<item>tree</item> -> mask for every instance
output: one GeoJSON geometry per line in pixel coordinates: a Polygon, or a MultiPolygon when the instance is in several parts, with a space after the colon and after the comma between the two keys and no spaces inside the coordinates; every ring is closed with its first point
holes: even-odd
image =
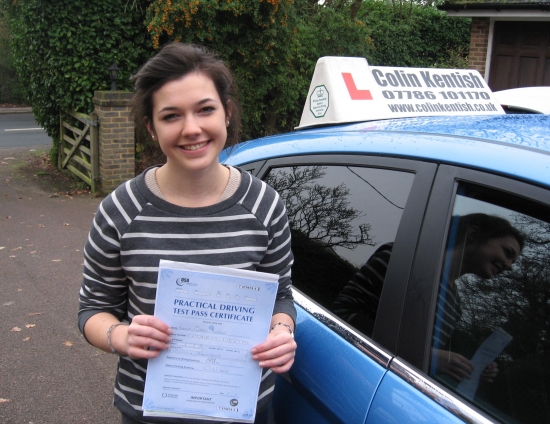
{"type": "Polygon", "coordinates": [[[343,183],[334,187],[323,185],[318,182],[326,175],[322,166],[315,166],[299,167],[295,166],[288,169],[283,169],[273,172],[266,178],[266,182],[276,190],[284,200],[292,230],[302,233],[307,239],[315,242],[325,249],[332,249],[338,247],[353,249],[360,245],[375,245],[369,234],[371,226],[367,223],[360,224],[355,229],[351,223],[358,218],[363,217],[364,213],[349,206],[348,196],[350,191],[343,183]]]}
{"type": "Polygon", "coordinates": [[[344,286],[357,271],[355,266],[335,252],[335,248],[354,249],[361,245],[375,245],[369,233],[371,226],[366,222],[354,224],[357,219],[366,216],[363,212],[351,207],[348,199],[349,191],[345,184],[331,186],[327,185],[325,167],[317,165],[274,169],[265,180],[279,193],[285,204],[292,234],[292,249],[295,259],[292,271],[293,283],[305,293],[312,296],[324,306],[330,309],[333,301],[344,286]]]}
{"type": "Polygon", "coordinates": [[[230,66],[238,82],[243,113],[243,140],[292,130],[299,122],[316,62],[321,57],[330,55],[367,57],[371,64],[403,66],[441,66],[461,64],[467,52],[469,32],[467,20],[447,17],[433,8],[407,2],[394,4],[373,0],[328,0],[322,4],[314,0],[97,0],[91,2],[82,0],[0,0],[0,4],[8,19],[16,68],[25,90],[27,102],[32,106],[37,120],[57,144],[59,136],[58,112],[65,108],[87,113],[92,110],[92,97],[95,90],[109,89],[107,69],[114,61],[122,69],[118,84],[119,89],[132,89],[129,79],[155,50],[171,39],[205,45],[215,51],[230,66]]]}

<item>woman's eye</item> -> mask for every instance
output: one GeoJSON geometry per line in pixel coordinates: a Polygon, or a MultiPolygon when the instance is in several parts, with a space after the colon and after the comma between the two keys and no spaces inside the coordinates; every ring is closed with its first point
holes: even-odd
{"type": "Polygon", "coordinates": [[[205,106],[207,107],[203,107],[200,111],[204,113],[209,113],[214,111],[215,109],[214,107],[210,106],[205,106]]]}
{"type": "Polygon", "coordinates": [[[175,114],[170,114],[163,116],[162,120],[165,121],[170,121],[176,118],[178,116],[175,114]]]}

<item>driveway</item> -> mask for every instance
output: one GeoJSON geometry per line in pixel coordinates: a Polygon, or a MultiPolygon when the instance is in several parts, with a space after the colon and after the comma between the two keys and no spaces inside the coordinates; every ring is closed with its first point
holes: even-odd
{"type": "Polygon", "coordinates": [[[83,338],[77,328],[78,293],[81,280],[83,246],[96,209],[101,200],[80,189],[48,165],[39,151],[30,152],[28,148],[0,148],[0,333],[0,423],[25,423],[120,423],[119,413],[112,405],[112,396],[116,357],[93,348],[83,338]]]}

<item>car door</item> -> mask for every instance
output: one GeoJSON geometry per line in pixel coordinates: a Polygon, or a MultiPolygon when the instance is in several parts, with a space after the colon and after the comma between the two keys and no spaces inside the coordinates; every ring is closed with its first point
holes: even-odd
{"type": "MultiPolygon", "coordinates": [[[[296,338],[299,345],[294,365],[289,374],[278,380],[274,400],[277,423],[364,423],[374,396],[392,361],[392,351],[397,345],[402,305],[422,219],[436,168],[435,164],[398,159],[356,155],[313,155],[281,158],[245,165],[244,169],[254,173],[274,187],[285,201],[293,238],[295,302],[298,310],[296,338]],[[392,310],[377,311],[387,324],[384,341],[387,345],[376,343],[371,337],[372,327],[358,329],[359,322],[350,319],[353,304],[339,316],[335,313],[335,301],[346,289],[347,285],[365,262],[388,243],[392,244],[393,251],[383,287],[383,296],[392,298],[392,310]]],[[[433,403],[428,397],[424,402],[433,403]]]]}
{"type": "MultiPolygon", "coordinates": [[[[396,352],[399,359],[411,365],[419,377],[430,384],[428,395],[444,399],[455,407],[458,415],[468,422],[486,418],[491,421],[513,423],[550,423],[550,368],[549,364],[550,278],[550,191],[544,187],[492,174],[453,166],[441,165],[438,170],[423,224],[404,304],[396,352]],[[451,268],[457,264],[465,269],[473,269],[466,261],[463,248],[461,259],[457,255],[474,225],[464,226],[463,222],[483,214],[497,220],[505,220],[522,234],[524,240],[520,255],[509,269],[481,277],[475,272],[459,273],[451,278],[451,268]],[[473,365],[469,378],[458,378],[444,368],[458,355],[473,365]],[[449,315],[448,293],[453,290],[457,295],[460,311],[452,329],[445,329],[445,316],[449,315]],[[492,363],[498,365],[498,372],[489,378],[483,374],[492,363]],[[448,341],[442,341],[442,332],[449,332],[448,341]]],[[[384,381],[375,396],[384,396],[384,381]]]]}

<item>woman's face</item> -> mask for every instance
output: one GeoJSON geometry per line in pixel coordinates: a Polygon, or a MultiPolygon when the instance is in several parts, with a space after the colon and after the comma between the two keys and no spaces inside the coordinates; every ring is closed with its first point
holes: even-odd
{"type": "Polygon", "coordinates": [[[480,243],[475,242],[470,245],[465,247],[463,262],[463,270],[467,273],[473,273],[484,279],[492,278],[506,270],[510,269],[519,256],[521,250],[520,245],[516,238],[511,235],[501,237],[492,238],[480,243]]]}
{"type": "Polygon", "coordinates": [[[218,156],[225,145],[227,137],[227,117],[223,105],[212,80],[203,74],[192,72],[181,78],[167,83],[153,94],[153,125],[148,125],[149,130],[158,142],[160,147],[167,157],[167,166],[176,167],[185,172],[199,172],[208,170],[218,165],[218,156]]]}

